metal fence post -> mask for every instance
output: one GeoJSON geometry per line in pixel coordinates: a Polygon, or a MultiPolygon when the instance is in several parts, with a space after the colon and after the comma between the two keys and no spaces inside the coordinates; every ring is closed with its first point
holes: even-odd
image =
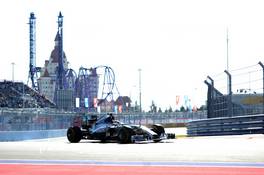
{"type": "Polygon", "coordinates": [[[212,82],[210,83],[206,80],[203,82],[208,86],[207,99],[207,118],[213,118],[215,117],[214,112],[214,80],[209,76],[207,76],[207,80],[208,79],[212,82]]]}
{"type": "Polygon", "coordinates": [[[229,90],[228,95],[228,116],[231,117],[233,116],[233,112],[232,99],[232,84],[231,75],[227,70],[223,71],[227,74],[228,78],[228,92],[229,90]]]}
{"type": "Polygon", "coordinates": [[[257,63],[262,67],[263,71],[263,96],[262,103],[263,101],[263,106],[262,109],[263,107],[262,111],[264,115],[264,66],[262,62],[257,63]]]}

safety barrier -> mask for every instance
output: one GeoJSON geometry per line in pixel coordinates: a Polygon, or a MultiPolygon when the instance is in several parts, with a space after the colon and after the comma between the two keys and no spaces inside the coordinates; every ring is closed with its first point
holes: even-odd
{"type": "Polygon", "coordinates": [[[43,130],[19,131],[0,131],[0,141],[18,141],[25,140],[38,139],[49,138],[58,137],[62,137],[66,135],[66,129],[59,129],[57,130],[43,130]]]}
{"type": "MultiPolygon", "coordinates": [[[[24,131],[47,130],[66,129],[75,123],[81,121],[83,115],[89,115],[93,114],[98,115],[98,118],[107,114],[101,113],[88,113],[66,112],[47,109],[10,109],[0,109],[0,131],[24,131]]],[[[163,124],[180,123],[185,124],[193,120],[203,119],[206,118],[206,111],[200,111],[196,112],[186,112],[164,113],[122,113],[114,114],[117,120],[123,123],[148,125],[149,124],[157,124],[155,123],[163,124]]]]}
{"type": "Polygon", "coordinates": [[[239,116],[233,117],[219,118],[207,119],[192,121],[187,124],[187,132],[188,136],[207,136],[228,135],[232,135],[253,134],[264,134],[264,114],[260,114],[258,115],[239,116]]]}
{"type": "MultiPolygon", "coordinates": [[[[66,112],[53,109],[29,108],[22,109],[12,108],[0,108],[0,141],[10,141],[23,140],[44,138],[66,136],[66,132],[67,128],[77,123],[80,123],[83,115],[91,115],[91,113],[66,112]]],[[[206,111],[197,111],[199,112],[194,112],[156,113],[122,113],[114,114],[117,120],[121,121],[122,123],[135,124],[150,125],[158,123],[163,125],[172,127],[179,126],[183,126],[190,121],[195,120],[202,119],[206,118],[206,111]]],[[[94,113],[99,117],[107,114],[101,113],[94,113]]]]}

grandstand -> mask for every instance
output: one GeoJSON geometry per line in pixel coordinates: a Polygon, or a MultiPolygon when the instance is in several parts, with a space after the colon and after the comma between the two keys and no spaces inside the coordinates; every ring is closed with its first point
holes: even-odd
{"type": "Polygon", "coordinates": [[[17,108],[47,108],[47,107],[51,108],[55,108],[55,104],[46,98],[45,97],[29,87],[22,82],[15,82],[9,81],[3,80],[5,81],[0,81],[0,107],[17,108]]]}

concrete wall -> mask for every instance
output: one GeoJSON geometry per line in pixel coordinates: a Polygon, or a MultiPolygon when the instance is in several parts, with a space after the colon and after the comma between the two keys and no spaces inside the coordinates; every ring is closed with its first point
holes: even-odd
{"type": "Polygon", "coordinates": [[[0,131],[0,140],[1,142],[6,141],[18,141],[27,140],[36,139],[49,138],[58,137],[62,137],[66,136],[67,129],[59,129],[57,130],[44,130],[26,131],[0,131]]]}

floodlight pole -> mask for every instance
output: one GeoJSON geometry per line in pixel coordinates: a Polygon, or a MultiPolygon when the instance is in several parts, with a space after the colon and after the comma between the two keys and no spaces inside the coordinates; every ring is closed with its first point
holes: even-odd
{"type": "Polygon", "coordinates": [[[142,71],[139,67],[138,72],[139,70],[139,103],[140,107],[139,111],[141,114],[142,110],[142,102],[141,99],[142,101],[141,97],[142,95],[141,88],[141,71],[142,71]]]}
{"type": "Polygon", "coordinates": [[[226,40],[227,44],[227,59],[226,62],[227,60],[226,65],[227,63],[226,67],[227,65],[226,70],[229,71],[229,40],[228,31],[228,27],[227,29],[227,33],[226,38],[227,36],[226,40]]]}
{"type": "Polygon", "coordinates": [[[14,67],[15,63],[13,62],[11,63],[12,67],[12,82],[14,82],[14,67]]]}

